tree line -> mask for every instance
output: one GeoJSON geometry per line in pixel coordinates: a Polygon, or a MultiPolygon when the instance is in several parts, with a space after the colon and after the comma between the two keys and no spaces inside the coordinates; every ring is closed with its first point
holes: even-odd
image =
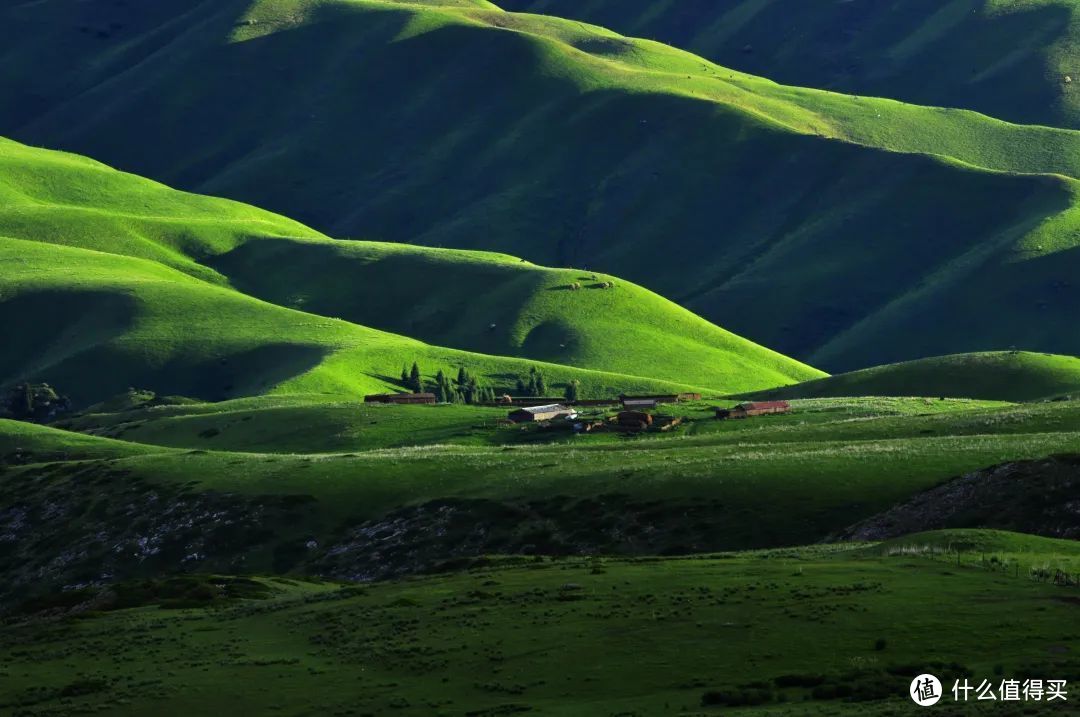
{"type": "Polygon", "coordinates": [[[47,383],[38,384],[22,383],[8,389],[0,398],[0,417],[29,422],[45,423],[71,410],[71,402],[68,397],[60,394],[47,383]]]}
{"type": "Polygon", "coordinates": [[[460,367],[455,378],[451,378],[441,368],[437,372],[433,386],[426,386],[419,365],[414,361],[411,368],[402,367],[401,383],[407,388],[415,393],[426,392],[429,387],[439,403],[461,403],[470,404],[491,403],[497,400],[495,388],[484,384],[465,367],[460,367]]]}
{"type": "MultiPolygon", "coordinates": [[[[414,393],[433,392],[440,403],[456,403],[475,404],[496,402],[499,393],[492,387],[482,382],[465,367],[459,367],[456,378],[449,377],[445,371],[439,369],[436,375],[434,385],[426,384],[418,364],[415,360],[410,367],[403,366],[401,374],[401,384],[414,393]]],[[[516,378],[516,395],[526,397],[541,397],[547,395],[548,383],[542,371],[536,367],[530,367],[529,375],[516,378]]],[[[572,380],[565,386],[564,397],[569,403],[578,400],[580,389],[580,381],[572,380]]]]}

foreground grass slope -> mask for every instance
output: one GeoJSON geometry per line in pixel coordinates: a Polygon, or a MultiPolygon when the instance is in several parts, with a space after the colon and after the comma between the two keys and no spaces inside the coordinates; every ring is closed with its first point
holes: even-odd
{"type": "Polygon", "coordinates": [[[17,137],[77,150],[179,186],[256,202],[336,235],[508,252],[542,263],[600,270],[641,284],[754,341],[829,370],[844,370],[921,356],[1011,347],[1080,354],[1071,324],[1076,308],[1076,184],[1058,175],[1076,174],[1076,133],[1007,125],[971,115],[787,89],[670,48],[572,22],[461,5],[281,0],[198,4],[170,14],[169,3],[116,19],[117,28],[71,19],[66,6],[47,2],[8,10],[8,65],[56,70],[56,80],[34,81],[30,99],[6,102],[0,125],[17,137]],[[86,59],[74,75],[21,42],[30,29],[86,59]],[[910,331],[928,315],[937,319],[933,331],[910,331]],[[1026,176],[987,171],[986,167],[1054,175],[1026,176]]]}
{"type": "MultiPolygon", "coordinates": [[[[81,619],[29,620],[0,629],[0,654],[10,675],[0,685],[0,706],[47,717],[85,710],[107,715],[186,715],[199,712],[262,714],[454,715],[523,713],[573,715],[632,714],[893,715],[910,713],[909,684],[921,672],[937,673],[950,692],[954,678],[994,681],[1044,674],[1073,681],[1080,667],[1067,647],[1075,639],[1073,589],[1032,581],[1027,570],[1014,572],[1011,553],[1000,553],[1007,569],[986,569],[968,554],[958,563],[915,554],[878,557],[857,549],[815,548],[682,559],[494,560],[467,572],[361,586],[267,578],[248,581],[219,576],[138,582],[118,587],[111,607],[81,619]],[[567,655],[589,666],[567,670],[567,655]],[[237,683],[258,684],[260,689],[233,689],[237,683]]],[[[1026,559],[1077,561],[1077,548],[997,533],[996,546],[1023,540],[1026,559]]],[[[1058,703],[998,704],[994,714],[1061,714],[1058,703]]],[[[65,604],[110,605],[88,591],[67,594],[65,604]]],[[[946,706],[951,714],[984,714],[977,704],[946,706]]]]}
{"type": "Polygon", "coordinates": [[[1014,401],[1026,401],[1066,396],[1073,392],[1080,392],[1080,359],[1074,357],[1011,351],[944,356],[870,368],[781,388],[750,394],[751,398],[807,398],[853,396],[939,396],[1014,401]]]}
{"type": "Polygon", "coordinates": [[[788,84],[826,88],[852,94],[890,97],[919,104],[962,107],[1021,123],[1080,128],[1080,96],[1066,77],[1075,79],[1080,44],[1075,4],[1066,0],[951,0],[909,0],[901,5],[815,0],[795,4],[772,0],[741,0],[729,3],[670,0],[506,0],[500,4],[506,9],[557,15],[607,26],[629,35],[647,37],[687,49],[726,66],[769,77],[788,84]]]}

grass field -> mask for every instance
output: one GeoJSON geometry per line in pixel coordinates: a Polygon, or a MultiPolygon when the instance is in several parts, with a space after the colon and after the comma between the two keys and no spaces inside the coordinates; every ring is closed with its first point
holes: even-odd
{"type": "Polygon", "coordinates": [[[871,368],[782,388],[751,394],[754,398],[795,398],[861,396],[906,396],[974,398],[1014,401],[1027,401],[1067,396],[1080,391],[1080,358],[1013,351],[945,356],[871,368]]]}
{"type": "Polygon", "coordinates": [[[653,42],[627,39],[607,30],[555,18],[504,13],[481,3],[238,1],[199,5],[164,3],[132,13],[91,1],[74,17],[59,0],[7,8],[0,33],[6,65],[39,70],[0,85],[0,130],[25,141],[76,150],[180,187],[253,202],[338,236],[511,253],[539,263],[605,272],[646,287],[751,340],[832,372],[934,355],[1008,348],[1076,354],[1076,217],[1077,132],[1009,124],[980,115],[781,86],[653,42]],[[66,46],[80,71],[39,49],[66,46]]]}
{"type": "Polygon", "coordinates": [[[925,672],[943,679],[946,715],[1066,715],[1070,702],[950,703],[952,681],[1080,680],[1080,523],[1080,292],[1080,136],[1072,93],[1072,6],[1063,0],[852,2],[507,0],[551,15],[508,12],[489,0],[20,0],[0,4],[0,135],[0,202],[0,717],[227,715],[507,717],[511,715],[897,717],[911,713],[910,680],[925,672]],[[528,378],[544,403],[637,394],[697,394],[636,416],[617,403],[577,401],[576,415],[520,424],[509,399],[528,378]],[[366,394],[434,389],[462,368],[481,382],[476,406],[448,400],[423,406],[367,403],[366,394]],[[784,414],[721,421],[721,409],[759,397],[791,400],[784,414]],[[674,43],[624,36],[580,17],[674,43]],[[910,104],[947,99],[966,110],[910,104]]]}
{"type": "Polygon", "coordinates": [[[330,240],[290,220],[233,202],[182,193],[79,157],[4,141],[0,143],[0,191],[7,200],[0,212],[0,250],[9,269],[0,280],[0,315],[21,342],[0,359],[0,385],[27,379],[50,381],[85,406],[132,386],[212,400],[277,391],[321,392],[342,397],[383,390],[397,380],[402,366],[418,360],[429,382],[439,368],[453,374],[463,365],[504,391],[530,369],[525,361],[479,354],[494,354],[576,366],[546,366],[555,393],[574,377],[591,396],[693,385],[718,392],[771,386],[823,375],[818,371],[739,338],[648,291],[611,276],[539,267],[508,256],[330,240]],[[436,348],[428,344],[452,346],[472,353],[436,348]]]}
{"type": "MultiPolygon", "coordinates": [[[[221,405],[189,404],[89,415],[62,423],[100,437],[7,421],[0,424],[4,509],[24,517],[11,529],[35,531],[6,561],[8,570],[63,575],[68,581],[91,580],[104,568],[125,575],[167,570],[189,553],[187,570],[314,572],[345,577],[413,572],[483,552],[570,554],[685,553],[807,544],[831,536],[959,475],[1006,462],[1080,452],[1076,402],[1019,405],[918,399],[824,399],[798,402],[792,415],[754,421],[715,421],[704,403],[678,409],[689,421],[671,433],[631,438],[610,434],[576,436],[550,427],[496,427],[499,410],[467,407],[380,407],[322,404],[314,397],[282,396],[228,402],[221,405]],[[38,541],[78,546],[83,556],[63,564],[43,563],[38,541]],[[100,552],[104,544],[143,545],[162,543],[146,563],[130,563],[119,553],[100,552]],[[371,540],[388,530],[376,551],[371,540]],[[66,516],[59,524],[48,518],[58,511],[66,516]],[[162,514],[159,502],[179,506],[162,514]],[[195,518],[207,511],[219,519],[195,518]]],[[[957,527],[993,526],[995,521],[1033,527],[1060,507],[1026,500],[1009,513],[968,514],[957,527]]],[[[1045,491],[1032,477],[1009,490],[1045,491]]]]}
{"type": "Polygon", "coordinates": [[[912,0],[896,6],[814,0],[794,6],[788,3],[750,0],[727,3],[687,3],[680,0],[641,1],[609,0],[504,0],[505,9],[550,14],[588,21],[634,36],[647,37],[687,49],[718,63],[794,85],[818,87],[854,94],[889,97],[919,104],[968,108],[1021,123],[1080,128],[1080,101],[1066,75],[1075,75],[1078,46],[1074,4],[1066,0],[982,1],[972,0],[912,0]],[[1008,46],[1008,53],[989,50],[1008,46]]]}
{"type": "MultiPolygon", "coordinates": [[[[186,715],[196,711],[294,715],[631,714],[908,715],[907,685],[920,672],[936,673],[950,691],[953,679],[1076,678],[1080,666],[1068,648],[1076,639],[1072,589],[1033,581],[1010,570],[983,569],[965,557],[960,565],[910,553],[873,557],[874,548],[818,548],[673,559],[496,561],[466,572],[357,587],[267,578],[249,585],[221,577],[198,580],[116,588],[125,608],[0,628],[0,658],[5,663],[0,702],[15,715],[66,715],[84,711],[112,715],[186,715]]],[[[996,546],[1077,564],[1077,546],[999,533],[991,537],[996,546]]],[[[1065,714],[1052,704],[997,705],[994,714],[1065,714]]],[[[970,705],[947,714],[984,714],[970,705]]]]}

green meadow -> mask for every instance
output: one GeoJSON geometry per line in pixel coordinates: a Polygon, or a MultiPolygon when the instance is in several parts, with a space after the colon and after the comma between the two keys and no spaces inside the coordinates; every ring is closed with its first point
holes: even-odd
{"type": "Polygon", "coordinates": [[[7,141],[0,143],[0,162],[6,170],[0,186],[8,200],[0,211],[0,253],[8,269],[0,280],[0,315],[21,341],[0,359],[0,375],[6,385],[28,378],[51,381],[85,406],[132,387],[214,400],[272,392],[317,392],[340,397],[395,388],[402,365],[420,362],[427,382],[440,370],[454,374],[463,365],[497,389],[508,390],[534,364],[545,369],[556,393],[572,379],[580,382],[583,395],[613,396],[621,392],[697,389],[727,392],[791,383],[824,374],[724,331],[665,299],[616,277],[534,266],[510,256],[330,240],[295,222],[233,202],[182,193],[73,155],[35,149],[7,141]]]}
{"type": "MultiPolygon", "coordinates": [[[[61,0],[4,8],[0,32],[6,65],[29,70],[0,85],[0,130],[21,141],[76,151],[180,188],[246,201],[283,214],[335,237],[503,252],[540,264],[604,273],[645,287],[746,338],[825,371],[839,372],[936,355],[1017,348],[1061,354],[1080,354],[1072,321],[1075,316],[1077,132],[1038,124],[1014,124],[982,114],[776,84],[672,47],[561,18],[505,12],[485,3],[238,0],[199,6],[169,1],[135,11],[94,1],[73,16],[61,0]],[[40,48],[64,46],[71,63],[40,48]]],[[[1013,24],[1023,10],[1009,6],[977,16],[1013,24]]],[[[774,31],[779,4],[753,3],[744,12],[767,6],[764,32],[774,31]]],[[[824,11],[808,2],[798,15],[824,11]]]]}
{"type": "Polygon", "coordinates": [[[1072,4],[1063,0],[616,2],[609,0],[157,0],[39,0],[0,5],[0,715],[15,717],[222,715],[504,717],[521,714],[614,717],[739,715],[899,717],[912,713],[911,679],[928,672],[943,680],[942,715],[1060,715],[1075,701],[952,702],[952,682],[1045,679],[1079,684],[1080,488],[1080,151],[1072,4]],[[533,400],[565,403],[574,414],[533,421],[519,409],[533,400]],[[437,392],[439,402],[397,406],[370,394],[437,392]],[[724,418],[740,402],[777,400],[776,414],[724,418]],[[647,393],[659,404],[629,412],[647,393]]]}
{"type": "MultiPolygon", "coordinates": [[[[13,714],[183,715],[206,711],[288,715],[635,714],[902,715],[913,709],[905,694],[914,675],[929,671],[940,676],[947,692],[957,678],[998,681],[1035,675],[1074,680],[1080,666],[1068,648],[1077,638],[1072,606],[1062,588],[962,557],[960,564],[913,554],[869,555],[857,548],[811,548],[677,559],[494,560],[456,574],[355,586],[260,577],[245,583],[218,576],[118,586],[115,603],[58,622],[29,623],[5,629],[0,645],[5,672],[0,701],[13,714]],[[134,659],[132,647],[153,660],[134,659]]],[[[993,540],[1004,548],[1018,539],[1025,548],[1077,563],[1077,546],[999,534],[993,540]]],[[[993,714],[1064,714],[1054,703],[999,704],[993,714]]],[[[981,706],[969,704],[943,714],[985,714],[981,706]]]]}
{"type": "Polygon", "coordinates": [[[1070,394],[1080,392],[1080,358],[1016,351],[966,354],[929,358],[865,369],[753,394],[754,398],[791,398],[873,396],[910,396],[994,399],[1010,401],[1029,401],[1054,398],[1068,398],[1070,394]]]}
{"type": "MultiPolygon", "coordinates": [[[[633,437],[612,433],[576,435],[566,426],[499,426],[503,410],[464,406],[372,406],[324,403],[316,397],[284,396],[206,404],[164,405],[70,418],[58,424],[67,430],[4,421],[0,427],[0,452],[6,465],[3,478],[12,507],[32,498],[37,485],[70,494],[72,540],[82,541],[93,525],[127,534],[130,503],[150,493],[204,499],[226,506],[242,503],[255,515],[286,500],[296,511],[262,519],[261,533],[206,558],[208,569],[223,570],[242,554],[249,569],[293,568],[302,572],[335,551],[326,549],[358,526],[414,521],[430,525],[445,509],[460,515],[439,533],[466,552],[477,549],[515,552],[545,544],[554,552],[647,553],[745,549],[805,544],[825,539],[956,477],[994,465],[1080,451],[1077,403],[1014,404],[918,399],[799,400],[792,415],[749,421],[717,421],[704,403],[677,409],[687,420],[672,432],[633,437]],[[293,556],[291,564],[271,562],[273,551],[309,541],[325,547],[293,556]],[[98,514],[89,490],[114,490],[130,497],[98,514]],[[692,521],[670,522],[689,510],[692,521]],[[479,522],[489,527],[467,540],[479,522]]],[[[1039,525],[1039,515],[1060,509],[1049,487],[1031,477],[1008,487],[1018,498],[1030,492],[1034,500],[1015,501],[1015,512],[968,515],[958,527],[1039,525]]],[[[399,555],[385,560],[391,571],[412,559],[399,555]]],[[[405,546],[433,539],[403,532],[405,546]]],[[[155,533],[153,520],[138,530],[155,533]]]]}

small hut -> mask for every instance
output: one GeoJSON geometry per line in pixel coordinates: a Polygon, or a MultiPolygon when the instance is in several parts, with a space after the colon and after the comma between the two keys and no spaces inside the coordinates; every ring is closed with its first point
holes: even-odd
{"type": "Polygon", "coordinates": [[[637,411],[643,411],[649,409],[655,409],[658,405],[658,400],[651,398],[627,398],[622,401],[622,405],[625,410],[630,412],[637,411]]]}
{"type": "Polygon", "coordinates": [[[620,396],[620,400],[625,407],[629,402],[650,401],[655,405],[662,403],[676,403],[679,399],[679,394],[662,394],[640,395],[626,395],[624,394],[620,396]]]}
{"type": "Polygon", "coordinates": [[[744,419],[757,416],[791,413],[792,407],[788,401],[772,401],[770,402],[752,402],[740,404],[730,409],[716,408],[716,418],[721,420],[732,419],[744,419]]]}
{"type": "Polygon", "coordinates": [[[558,404],[541,406],[526,407],[511,411],[508,415],[508,419],[515,423],[540,422],[563,418],[574,419],[578,415],[573,408],[558,404]]]}
{"type": "Polygon", "coordinates": [[[626,410],[619,413],[616,417],[616,423],[622,429],[636,431],[647,430],[653,423],[653,416],[643,411],[626,410]]]}

